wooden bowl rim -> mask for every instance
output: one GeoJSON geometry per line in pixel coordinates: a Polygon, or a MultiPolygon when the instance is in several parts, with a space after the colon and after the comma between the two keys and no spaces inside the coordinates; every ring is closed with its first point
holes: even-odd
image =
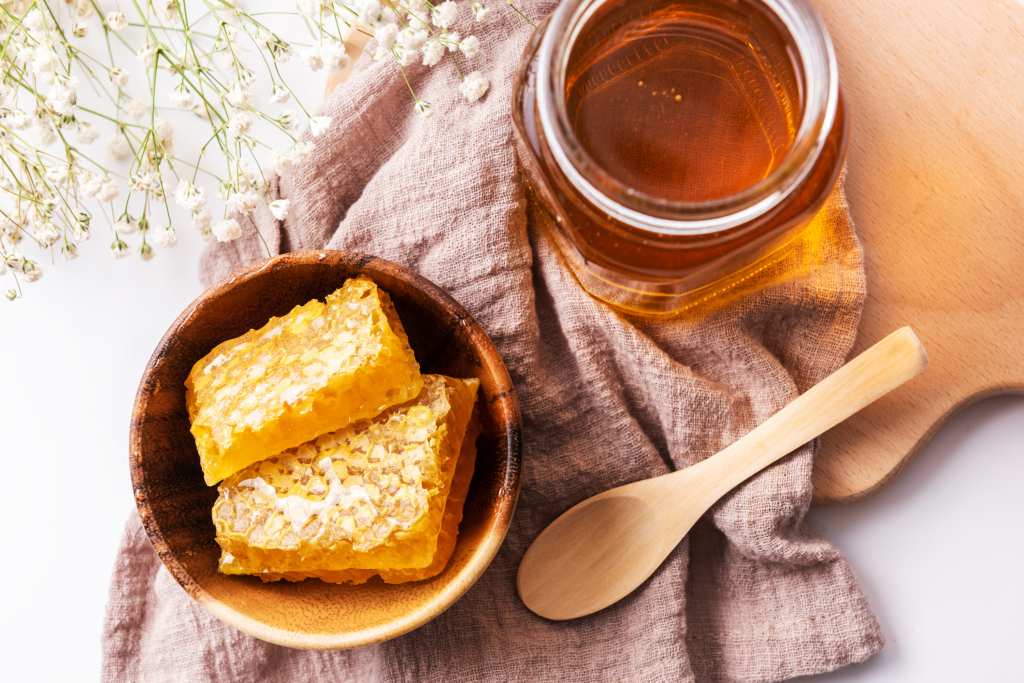
{"type": "Polygon", "coordinates": [[[252,636],[277,645],[301,649],[347,649],[394,638],[414,630],[441,614],[453,604],[477,581],[494,559],[506,536],[518,501],[521,483],[521,418],[516,389],[500,354],[489,336],[467,310],[444,290],[413,271],[391,261],[357,252],[337,250],[303,250],[278,255],[238,273],[199,295],[174,321],[159,341],[144,370],[134,402],[129,440],[129,465],[135,500],[142,524],[153,547],[164,566],[187,594],[220,620],[252,636]],[[354,262],[350,277],[363,272],[372,278],[376,272],[405,281],[454,313],[458,326],[477,332],[472,343],[482,363],[498,380],[502,390],[490,399],[490,405],[500,404],[508,414],[502,436],[507,456],[501,464],[501,495],[491,505],[487,533],[456,576],[417,608],[402,616],[379,625],[340,633],[306,633],[269,625],[242,612],[213,596],[193,577],[179,560],[164,537],[149,504],[145,472],[141,462],[142,443],[139,428],[147,407],[152,385],[150,381],[182,328],[188,325],[201,307],[217,299],[239,284],[261,277],[276,269],[326,262],[354,262]]]}

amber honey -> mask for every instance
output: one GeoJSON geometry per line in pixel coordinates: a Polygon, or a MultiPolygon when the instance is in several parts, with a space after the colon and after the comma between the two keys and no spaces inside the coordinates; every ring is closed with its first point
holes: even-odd
{"type": "Polygon", "coordinates": [[[516,117],[521,162],[535,194],[556,219],[556,240],[580,281],[592,294],[629,310],[645,313],[670,313],[682,309],[703,289],[738,277],[792,239],[821,206],[835,182],[844,147],[844,124],[831,45],[815,14],[799,0],[567,0],[540,31],[529,48],[518,84],[516,117]]]}

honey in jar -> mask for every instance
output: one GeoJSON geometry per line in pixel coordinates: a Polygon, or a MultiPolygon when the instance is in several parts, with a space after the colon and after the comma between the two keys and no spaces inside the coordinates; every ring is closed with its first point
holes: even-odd
{"type": "Polygon", "coordinates": [[[535,195],[555,218],[554,238],[582,285],[593,295],[631,312],[665,315],[685,310],[712,288],[722,289],[789,244],[820,208],[834,184],[843,158],[845,128],[832,47],[818,16],[801,0],[566,0],[534,36],[517,79],[515,117],[520,159],[535,195]]]}

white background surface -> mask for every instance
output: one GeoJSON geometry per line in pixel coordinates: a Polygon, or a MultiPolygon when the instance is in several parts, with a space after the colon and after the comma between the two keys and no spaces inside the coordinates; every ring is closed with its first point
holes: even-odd
{"type": "MultiPolygon", "coordinates": [[[[0,484],[0,584],[4,589],[0,618],[6,681],[95,679],[100,667],[100,633],[111,568],[123,524],[133,506],[127,464],[127,436],[132,403],[138,380],[154,346],[174,318],[200,291],[196,275],[200,242],[180,227],[181,244],[144,264],[134,257],[114,263],[105,252],[107,238],[100,232],[78,261],[48,268],[43,280],[27,289],[27,298],[14,304],[0,303],[0,444],[3,478],[0,484]]],[[[891,485],[863,502],[812,511],[810,520],[847,553],[883,626],[888,645],[869,663],[831,675],[829,681],[1024,681],[1024,660],[1019,656],[1024,629],[1022,522],[1024,513],[1024,398],[991,399],[956,416],[891,485]]],[[[317,101],[322,81],[306,78],[307,101],[317,101]]]]}
{"type": "MultiPolygon", "coordinates": [[[[100,244],[92,244],[80,260],[51,269],[20,303],[0,307],[0,359],[3,473],[0,532],[3,543],[0,583],[5,589],[0,624],[8,680],[92,680],[99,668],[99,638],[110,570],[123,524],[133,505],[127,466],[127,432],[136,383],[154,346],[174,317],[200,290],[197,281],[198,240],[189,240],[147,264],[134,259],[111,263],[100,244]]],[[[1024,631],[1022,522],[1024,513],[1024,401],[1019,398],[999,398],[979,404],[953,419],[890,486],[861,502],[811,511],[811,520],[847,553],[883,626],[888,645],[872,662],[832,675],[831,681],[1024,681],[1020,644],[1024,631]]]]}

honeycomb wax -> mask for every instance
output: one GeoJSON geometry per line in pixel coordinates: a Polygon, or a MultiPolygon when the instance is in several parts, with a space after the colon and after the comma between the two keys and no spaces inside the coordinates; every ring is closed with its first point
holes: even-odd
{"type": "Polygon", "coordinates": [[[220,572],[231,574],[259,574],[271,579],[291,573],[332,572],[355,569],[378,570],[430,568],[436,554],[445,506],[475,401],[479,382],[426,374],[421,395],[376,417],[321,436],[272,458],[254,464],[222,482],[213,510],[216,539],[222,550],[220,572]]]}
{"type": "Polygon", "coordinates": [[[297,307],[284,316],[271,319],[262,327],[220,344],[193,366],[185,384],[187,408],[206,483],[212,485],[253,463],[360,420],[373,417],[389,407],[417,397],[423,387],[419,368],[402,326],[387,294],[366,278],[351,279],[322,302],[314,300],[297,307]]]}
{"type": "Polygon", "coordinates": [[[318,578],[326,582],[360,584],[379,575],[384,582],[394,584],[423,580],[440,574],[447,565],[454,551],[467,495],[475,468],[476,454],[476,440],[480,430],[478,421],[474,416],[468,428],[460,452],[445,506],[435,554],[431,564],[423,568],[395,569],[353,569],[337,571],[325,570],[313,570],[302,572],[268,573],[259,575],[265,581],[281,580],[298,581],[308,578],[318,578]]]}

